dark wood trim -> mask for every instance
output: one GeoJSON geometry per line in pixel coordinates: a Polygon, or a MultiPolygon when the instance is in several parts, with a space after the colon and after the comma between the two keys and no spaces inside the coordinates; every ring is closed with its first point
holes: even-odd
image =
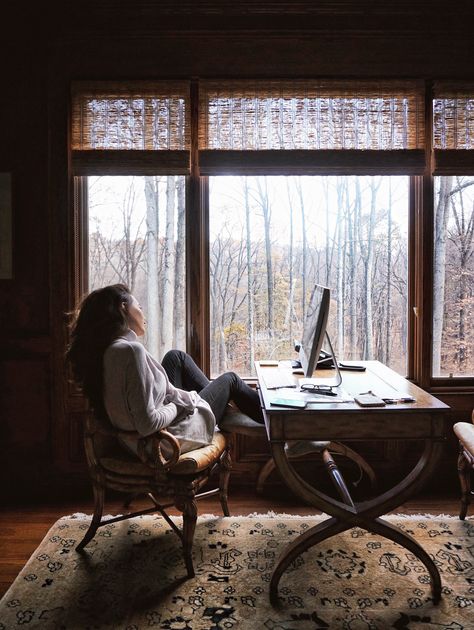
{"type": "Polygon", "coordinates": [[[429,159],[426,165],[426,170],[422,181],[419,230],[417,234],[418,254],[417,270],[419,291],[417,300],[420,306],[419,327],[419,343],[417,348],[419,368],[417,379],[419,385],[426,390],[430,384],[432,360],[432,330],[433,324],[432,320],[433,302],[433,247],[434,221],[433,178],[431,172],[433,111],[432,106],[432,82],[427,82],[425,89],[425,152],[429,159]]]}
{"type": "Polygon", "coordinates": [[[433,175],[474,175],[474,150],[445,150],[435,149],[433,159],[433,175]]]}
{"type": "Polygon", "coordinates": [[[468,3],[458,2],[455,16],[451,17],[448,4],[443,0],[433,0],[429,2],[410,2],[406,0],[375,5],[370,0],[355,3],[342,0],[277,2],[256,2],[246,0],[236,3],[229,0],[209,1],[160,1],[159,6],[149,0],[136,0],[133,5],[104,2],[98,4],[83,0],[78,6],[72,5],[66,16],[62,11],[50,12],[45,34],[51,38],[54,33],[56,41],[94,40],[106,37],[113,33],[116,38],[133,41],[147,37],[159,37],[168,34],[178,36],[185,34],[195,36],[206,33],[229,37],[237,32],[252,37],[274,34],[284,34],[301,37],[320,37],[330,33],[333,37],[396,38],[400,40],[411,39],[427,32],[440,38],[468,37],[473,12],[468,3]],[[94,19],[89,19],[91,12],[94,19]]]}
{"type": "Polygon", "coordinates": [[[198,146],[199,128],[199,86],[197,80],[192,80],[190,94],[191,102],[191,173],[187,183],[186,214],[186,298],[187,320],[187,350],[205,373],[209,373],[210,366],[209,353],[209,309],[208,226],[207,196],[207,180],[201,178],[198,146]]]}
{"type": "Polygon", "coordinates": [[[187,175],[190,171],[190,156],[188,151],[175,150],[171,151],[109,150],[72,151],[72,166],[74,175],[187,175]]]}
{"type": "Polygon", "coordinates": [[[71,464],[68,456],[69,432],[67,409],[69,384],[64,359],[68,336],[67,332],[68,312],[75,306],[75,252],[73,238],[74,232],[73,179],[71,173],[70,135],[69,89],[67,77],[61,72],[59,59],[58,65],[52,64],[49,70],[48,83],[49,115],[49,179],[50,237],[51,257],[50,274],[52,349],[52,401],[51,440],[52,466],[57,473],[71,472],[71,464]]]}
{"type": "Polygon", "coordinates": [[[282,151],[277,150],[255,151],[203,150],[199,154],[201,174],[216,175],[257,175],[261,174],[270,175],[345,175],[349,174],[358,175],[422,175],[425,171],[425,151],[421,149],[414,150],[386,151],[364,150],[304,150],[282,151]]]}
{"type": "Polygon", "coordinates": [[[72,238],[74,253],[74,266],[72,270],[74,305],[78,305],[89,285],[89,266],[88,262],[89,248],[88,240],[89,232],[88,225],[89,221],[88,194],[88,183],[86,177],[73,177],[73,231],[72,238]]]}
{"type": "Polygon", "coordinates": [[[411,177],[409,184],[408,232],[408,276],[407,317],[407,341],[408,345],[407,378],[416,380],[417,371],[417,343],[416,343],[418,332],[416,309],[417,301],[417,296],[416,291],[418,283],[417,272],[417,257],[416,234],[417,218],[420,207],[418,194],[420,177],[411,177]]]}

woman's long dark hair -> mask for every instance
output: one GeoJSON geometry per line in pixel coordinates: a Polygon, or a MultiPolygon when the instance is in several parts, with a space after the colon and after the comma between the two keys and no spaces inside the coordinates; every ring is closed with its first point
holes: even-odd
{"type": "Polygon", "coordinates": [[[76,383],[80,386],[95,410],[100,413],[104,413],[103,394],[103,358],[106,348],[117,338],[125,333],[128,329],[123,303],[130,304],[131,294],[127,286],[120,284],[115,284],[94,291],[85,297],[74,314],[71,326],[71,341],[66,354],[66,359],[70,362],[76,383]]]}

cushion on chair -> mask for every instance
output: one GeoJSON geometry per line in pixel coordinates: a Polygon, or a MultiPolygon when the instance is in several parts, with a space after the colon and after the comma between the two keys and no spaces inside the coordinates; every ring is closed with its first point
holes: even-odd
{"type": "MultiPolygon", "coordinates": [[[[173,468],[169,471],[173,474],[184,475],[196,473],[204,470],[215,463],[223,452],[226,446],[226,438],[222,433],[216,432],[210,445],[193,450],[182,454],[173,468]]],[[[155,472],[153,469],[142,462],[135,456],[124,452],[114,456],[100,458],[100,463],[106,470],[119,475],[130,475],[135,477],[154,478],[155,472]]],[[[163,472],[164,480],[167,473],[163,472]]]]}
{"type": "Polygon", "coordinates": [[[316,453],[320,453],[331,445],[329,441],[317,441],[299,440],[297,441],[290,441],[285,444],[285,450],[288,457],[297,457],[302,456],[308,454],[316,453]]]}
{"type": "Polygon", "coordinates": [[[196,473],[202,471],[217,462],[226,447],[226,438],[220,431],[215,431],[212,444],[185,453],[180,456],[177,463],[170,471],[172,474],[185,475],[196,473]]]}
{"type": "Polygon", "coordinates": [[[229,409],[224,416],[224,417],[219,424],[219,428],[224,432],[240,434],[251,436],[266,436],[266,430],[265,425],[257,422],[238,410],[229,409]]]}
{"type": "Polygon", "coordinates": [[[474,425],[466,422],[459,422],[454,425],[453,429],[455,433],[462,445],[464,449],[470,453],[474,458],[474,425]]]}

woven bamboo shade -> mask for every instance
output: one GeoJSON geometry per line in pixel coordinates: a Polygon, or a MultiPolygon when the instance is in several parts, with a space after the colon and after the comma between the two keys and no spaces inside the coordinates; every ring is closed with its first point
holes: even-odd
{"type": "Polygon", "coordinates": [[[199,114],[199,149],[255,151],[262,150],[404,150],[424,148],[424,88],[419,82],[341,81],[275,81],[210,81],[200,83],[199,114]]]}
{"type": "Polygon", "coordinates": [[[143,82],[118,83],[102,82],[74,83],[72,93],[72,149],[84,151],[105,150],[128,150],[155,151],[190,150],[190,130],[189,83],[165,81],[161,82],[143,82]]]}
{"type": "Polygon", "coordinates": [[[452,150],[474,150],[474,83],[437,82],[434,87],[433,110],[433,145],[435,149],[452,150]]]}

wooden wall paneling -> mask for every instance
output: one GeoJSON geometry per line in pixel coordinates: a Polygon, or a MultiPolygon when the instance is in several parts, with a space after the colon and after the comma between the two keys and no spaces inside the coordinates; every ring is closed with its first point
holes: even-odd
{"type": "Polygon", "coordinates": [[[67,472],[74,468],[70,457],[71,429],[69,422],[69,413],[77,410],[77,406],[85,408],[85,402],[71,383],[71,374],[65,362],[65,352],[68,341],[68,314],[74,306],[82,288],[79,281],[78,259],[82,260],[82,244],[75,245],[75,220],[73,195],[76,190],[73,184],[70,165],[71,160],[68,148],[69,128],[69,100],[70,78],[67,70],[60,59],[56,57],[49,64],[48,88],[50,143],[49,164],[50,174],[49,185],[51,260],[51,309],[52,345],[54,361],[53,407],[54,424],[51,438],[55,464],[60,471],[67,472]],[[80,258],[74,258],[75,251],[80,258]]]}
{"type": "Polygon", "coordinates": [[[52,428],[51,407],[50,403],[51,387],[50,358],[49,354],[17,352],[2,357],[0,364],[0,381],[2,385],[2,393],[0,407],[0,442],[1,474],[3,478],[1,484],[1,493],[5,499],[20,494],[34,495],[45,489],[43,483],[53,466],[50,438],[52,428]]]}

